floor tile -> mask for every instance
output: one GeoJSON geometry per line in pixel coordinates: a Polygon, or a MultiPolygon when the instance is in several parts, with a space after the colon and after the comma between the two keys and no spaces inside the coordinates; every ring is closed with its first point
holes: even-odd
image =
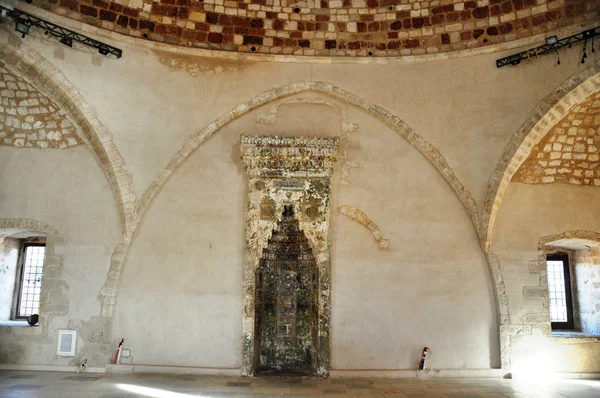
{"type": "Polygon", "coordinates": [[[406,398],[414,397],[431,398],[600,398],[600,380],[555,380],[543,383],[524,380],[494,379],[431,379],[413,378],[401,379],[379,378],[368,379],[364,378],[323,379],[314,377],[270,376],[252,378],[186,375],[152,375],[74,374],[54,372],[18,372],[2,371],[0,375],[0,398],[146,398],[162,395],[177,398],[216,398],[220,397],[249,398],[406,398]]]}

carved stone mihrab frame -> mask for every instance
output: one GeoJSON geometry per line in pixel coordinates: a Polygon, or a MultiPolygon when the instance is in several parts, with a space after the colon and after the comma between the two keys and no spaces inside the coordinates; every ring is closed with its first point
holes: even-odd
{"type": "Polygon", "coordinates": [[[338,154],[339,137],[294,137],[248,136],[242,135],[240,145],[247,184],[247,202],[246,207],[243,288],[242,351],[242,375],[254,376],[255,306],[255,275],[262,253],[277,222],[281,217],[285,205],[292,205],[301,227],[308,239],[317,263],[319,275],[317,359],[317,375],[327,377],[330,369],[330,308],[331,292],[330,250],[330,181],[338,154]]]}

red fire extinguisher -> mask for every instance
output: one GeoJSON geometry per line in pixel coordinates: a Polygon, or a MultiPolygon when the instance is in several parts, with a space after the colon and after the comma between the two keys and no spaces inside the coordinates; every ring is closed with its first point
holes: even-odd
{"type": "Polygon", "coordinates": [[[428,347],[424,347],[422,351],[422,352],[419,364],[419,370],[424,370],[425,368],[426,361],[430,348],[428,347]]]}
{"type": "Polygon", "coordinates": [[[121,353],[123,342],[124,344],[124,339],[122,339],[118,346],[118,347],[113,359],[113,364],[119,364],[120,362],[121,353]]]}

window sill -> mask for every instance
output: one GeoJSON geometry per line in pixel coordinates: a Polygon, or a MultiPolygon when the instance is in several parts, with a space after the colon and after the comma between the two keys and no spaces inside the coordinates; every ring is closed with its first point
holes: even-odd
{"type": "Polygon", "coordinates": [[[4,320],[0,322],[0,333],[9,333],[19,335],[42,335],[43,327],[38,325],[36,326],[30,326],[27,321],[13,320],[4,320]]]}
{"type": "Polygon", "coordinates": [[[1,320],[0,323],[0,327],[29,327],[29,325],[26,320],[1,320]]]}
{"type": "Polygon", "coordinates": [[[552,331],[552,338],[561,339],[575,339],[588,340],[586,341],[593,340],[600,341],[600,335],[596,334],[582,332],[576,331],[552,331]]]}

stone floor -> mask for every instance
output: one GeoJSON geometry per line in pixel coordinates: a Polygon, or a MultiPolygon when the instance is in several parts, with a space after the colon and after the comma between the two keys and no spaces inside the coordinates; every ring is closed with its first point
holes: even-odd
{"type": "Polygon", "coordinates": [[[249,378],[202,376],[85,374],[45,372],[0,371],[0,397],[34,398],[38,397],[61,398],[80,397],[87,398],[149,397],[160,398],[225,397],[354,397],[370,398],[431,397],[447,398],[470,397],[494,397],[585,398],[600,397],[600,380],[550,380],[542,382],[527,382],[515,380],[495,379],[327,379],[270,376],[261,378],[249,378]]]}

